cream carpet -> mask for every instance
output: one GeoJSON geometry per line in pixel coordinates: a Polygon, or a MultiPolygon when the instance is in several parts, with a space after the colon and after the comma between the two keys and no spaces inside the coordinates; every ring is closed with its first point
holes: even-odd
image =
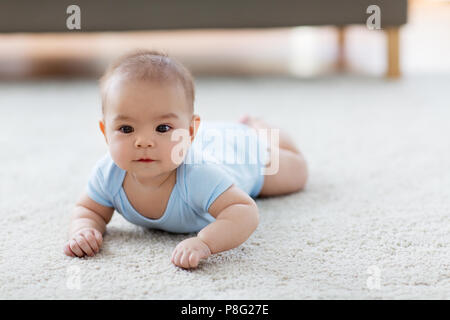
{"type": "Polygon", "coordinates": [[[243,112],[260,115],[289,131],[295,138],[309,163],[310,177],[305,191],[282,197],[258,200],[261,222],[257,230],[245,244],[233,250],[211,256],[195,270],[183,270],[169,263],[171,252],[178,242],[190,236],[147,230],[131,225],[116,213],[108,227],[101,253],[92,258],[71,258],[64,255],[62,250],[73,204],[85,186],[91,168],[107,149],[97,126],[100,105],[95,81],[48,81],[0,84],[1,153],[0,180],[0,298],[5,299],[415,299],[450,299],[450,103],[450,76],[409,76],[398,82],[359,77],[334,77],[305,80],[278,78],[197,78],[197,111],[204,120],[234,120],[243,112]]]}

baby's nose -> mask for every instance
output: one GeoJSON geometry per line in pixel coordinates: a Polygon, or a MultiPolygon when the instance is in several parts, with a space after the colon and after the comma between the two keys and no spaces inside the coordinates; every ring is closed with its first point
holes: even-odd
{"type": "Polygon", "coordinates": [[[139,148],[147,147],[151,147],[151,144],[137,144],[135,145],[139,148]]]}
{"type": "Polygon", "coordinates": [[[153,146],[153,141],[152,143],[149,139],[143,140],[145,139],[138,139],[140,140],[136,140],[135,146],[138,148],[142,148],[151,147],[153,146]]]}

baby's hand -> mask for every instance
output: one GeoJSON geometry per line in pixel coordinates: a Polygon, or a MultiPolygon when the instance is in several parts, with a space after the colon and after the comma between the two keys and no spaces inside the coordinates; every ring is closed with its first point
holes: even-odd
{"type": "Polygon", "coordinates": [[[75,233],[67,243],[64,247],[64,251],[66,255],[74,257],[76,256],[81,257],[85,255],[93,256],[99,252],[103,240],[102,235],[99,231],[93,228],[84,228],[75,233]]]}
{"type": "Polygon", "coordinates": [[[212,254],[207,244],[203,242],[200,238],[196,237],[192,237],[182,241],[177,245],[172,254],[171,262],[180,267],[185,268],[196,268],[200,260],[208,257],[212,254]]]}

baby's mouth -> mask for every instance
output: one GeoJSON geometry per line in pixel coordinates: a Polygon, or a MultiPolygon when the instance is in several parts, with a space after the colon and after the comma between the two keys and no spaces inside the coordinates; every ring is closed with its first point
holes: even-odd
{"type": "Polygon", "coordinates": [[[137,161],[142,162],[152,162],[155,160],[148,158],[140,158],[142,159],[138,159],[137,161]]]}

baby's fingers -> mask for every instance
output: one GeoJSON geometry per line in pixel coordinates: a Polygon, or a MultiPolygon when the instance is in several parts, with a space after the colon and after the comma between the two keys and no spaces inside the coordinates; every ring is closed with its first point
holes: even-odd
{"type": "Polygon", "coordinates": [[[68,256],[74,257],[75,255],[70,248],[70,246],[68,242],[64,247],[64,253],[68,256]]]}
{"type": "Polygon", "coordinates": [[[196,252],[192,252],[189,257],[189,264],[191,268],[196,268],[198,265],[200,258],[198,253],[196,252]]]}
{"type": "Polygon", "coordinates": [[[94,228],[93,233],[97,242],[99,249],[102,245],[103,239],[103,237],[100,231],[99,231],[95,229],[94,228]]]}
{"type": "Polygon", "coordinates": [[[79,246],[87,255],[92,256],[94,255],[94,253],[88,242],[82,235],[79,235],[74,238],[79,246]]]}
{"type": "Polygon", "coordinates": [[[190,267],[189,264],[189,257],[190,253],[185,250],[184,251],[180,259],[180,263],[181,267],[185,268],[189,268],[190,267]]]}
{"type": "Polygon", "coordinates": [[[175,254],[174,252],[173,263],[177,266],[178,266],[182,267],[181,262],[180,260],[183,253],[183,250],[177,250],[175,254]]]}
{"type": "Polygon", "coordinates": [[[175,258],[177,253],[177,249],[175,248],[172,253],[171,258],[171,262],[175,264],[175,258]]]}
{"type": "Polygon", "coordinates": [[[92,231],[90,229],[89,231],[85,231],[83,234],[84,238],[87,240],[88,244],[94,253],[96,253],[99,251],[99,247],[96,240],[94,235],[92,231]]]}
{"type": "Polygon", "coordinates": [[[75,255],[79,257],[83,257],[85,254],[81,249],[77,243],[74,239],[73,239],[69,241],[69,246],[71,250],[75,255]]]}

